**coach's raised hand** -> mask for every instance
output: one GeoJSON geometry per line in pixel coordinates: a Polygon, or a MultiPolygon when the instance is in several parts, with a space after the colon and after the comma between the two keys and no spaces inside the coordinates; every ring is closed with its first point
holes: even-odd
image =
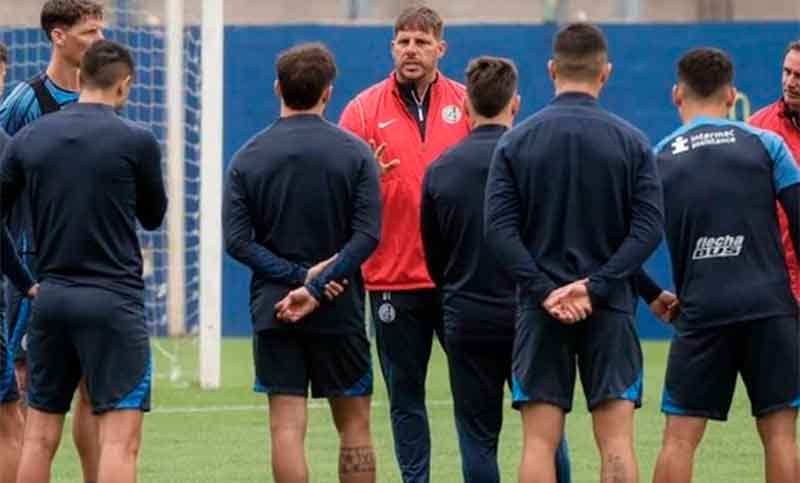
{"type": "Polygon", "coordinates": [[[378,162],[381,170],[379,175],[383,176],[393,170],[400,165],[400,160],[397,158],[391,160],[387,162],[383,162],[383,155],[387,146],[385,142],[378,145],[374,139],[370,139],[369,144],[373,152],[373,155],[378,162]]]}

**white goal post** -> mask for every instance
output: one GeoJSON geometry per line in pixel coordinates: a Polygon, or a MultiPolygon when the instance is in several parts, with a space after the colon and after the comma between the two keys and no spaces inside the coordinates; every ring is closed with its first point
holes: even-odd
{"type": "Polygon", "coordinates": [[[224,17],[223,0],[202,0],[202,82],[201,155],[200,208],[200,321],[200,386],[205,389],[219,388],[221,380],[222,261],[223,249],[221,219],[223,164],[222,155],[223,139],[224,17]]]}

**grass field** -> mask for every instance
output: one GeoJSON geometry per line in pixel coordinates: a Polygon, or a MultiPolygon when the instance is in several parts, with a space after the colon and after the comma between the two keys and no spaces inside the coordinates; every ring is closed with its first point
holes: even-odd
{"type": "MultiPolygon", "coordinates": [[[[184,383],[196,370],[194,342],[163,340],[157,342],[169,352],[177,353],[179,364],[170,363],[163,352],[154,350],[157,376],[154,392],[154,411],[146,417],[144,442],[140,460],[140,482],[251,482],[272,481],[269,470],[265,399],[251,391],[253,379],[249,339],[225,339],[223,345],[223,385],[219,391],[203,392],[193,384],[184,383]],[[181,366],[184,376],[173,383],[168,377],[171,369],[181,366]]],[[[761,482],[763,460],[744,391],[740,385],[728,423],[712,423],[697,459],[695,477],[696,482],[761,482]]],[[[433,448],[431,481],[435,483],[461,481],[459,457],[445,360],[437,345],[431,362],[428,383],[428,408],[432,431],[433,448]]],[[[645,346],[645,402],[637,417],[637,447],[643,482],[650,479],[660,443],[663,419],[658,410],[664,372],[667,343],[646,341],[645,346]]],[[[325,401],[312,401],[307,446],[313,482],[337,482],[337,440],[325,401]]],[[[594,445],[590,418],[578,389],[574,412],[569,416],[567,428],[574,482],[598,481],[598,463],[594,445]]],[[[373,416],[373,434],[378,456],[379,482],[400,482],[394,458],[386,393],[377,370],[373,416]]],[[[515,481],[521,441],[519,415],[508,406],[501,443],[500,463],[505,482],[515,481]]],[[[67,428],[54,468],[54,482],[80,482],[81,478],[76,454],[67,428]]]]}

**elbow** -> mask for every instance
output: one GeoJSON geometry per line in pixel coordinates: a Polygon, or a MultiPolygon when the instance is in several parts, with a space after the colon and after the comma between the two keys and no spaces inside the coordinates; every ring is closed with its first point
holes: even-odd
{"type": "Polygon", "coordinates": [[[148,231],[153,231],[157,229],[162,225],[163,217],[158,218],[148,219],[145,218],[141,219],[140,222],[143,228],[148,231]]]}
{"type": "Polygon", "coordinates": [[[228,255],[237,260],[240,260],[243,249],[243,244],[240,240],[235,237],[229,237],[225,236],[224,245],[225,251],[228,255]]]}
{"type": "Polygon", "coordinates": [[[652,231],[648,239],[648,243],[647,245],[650,250],[653,251],[656,249],[661,242],[663,237],[663,224],[658,224],[652,231]]]}
{"type": "Polygon", "coordinates": [[[145,230],[152,231],[158,229],[162,225],[166,212],[168,206],[165,198],[156,209],[148,210],[140,215],[139,218],[140,223],[145,230]]]}
{"type": "Polygon", "coordinates": [[[498,240],[498,233],[495,227],[494,227],[488,220],[484,226],[483,234],[486,246],[493,251],[499,251],[498,240]]]}
{"type": "Polygon", "coordinates": [[[151,218],[145,217],[140,218],[140,223],[142,227],[146,230],[151,231],[158,229],[162,225],[163,219],[163,213],[159,216],[155,216],[151,218]]]}
{"type": "Polygon", "coordinates": [[[371,255],[377,248],[379,244],[379,237],[369,237],[366,245],[368,254],[371,255]]]}

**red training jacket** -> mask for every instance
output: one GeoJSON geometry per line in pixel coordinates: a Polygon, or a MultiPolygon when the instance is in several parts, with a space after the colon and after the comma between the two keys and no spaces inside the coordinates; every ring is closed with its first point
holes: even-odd
{"type": "Polygon", "coordinates": [[[437,72],[437,79],[430,87],[430,102],[427,117],[425,142],[421,138],[417,122],[409,113],[400,95],[394,71],[389,78],[366,89],[347,105],[340,120],[340,126],[349,130],[367,142],[373,139],[377,145],[387,143],[383,156],[384,161],[399,159],[401,164],[380,179],[383,204],[383,218],[381,238],[378,248],[362,267],[367,289],[389,291],[434,288],[426,267],[420,232],[421,185],[426,168],[447,149],[462,140],[470,132],[464,109],[465,87],[437,72]]]}
{"type": "MultiPolygon", "coordinates": [[[[781,136],[784,140],[796,161],[800,164],[800,115],[792,116],[783,100],[776,102],[767,106],[757,112],[749,119],[749,123],[757,127],[771,131],[781,136]]],[[[781,235],[785,251],[787,267],[790,276],[791,288],[796,298],[800,300],[800,267],[798,267],[798,259],[792,245],[786,215],[779,205],[778,211],[781,235]]]]}

